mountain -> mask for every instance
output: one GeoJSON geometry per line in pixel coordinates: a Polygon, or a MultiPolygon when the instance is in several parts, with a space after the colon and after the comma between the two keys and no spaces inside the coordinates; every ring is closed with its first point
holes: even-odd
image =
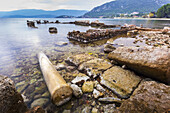
{"type": "Polygon", "coordinates": [[[111,16],[117,14],[124,13],[128,13],[137,12],[146,13],[156,11],[162,6],[165,4],[170,3],[170,0],[114,0],[116,1],[112,1],[104,4],[100,6],[94,8],[90,11],[86,13],[83,17],[92,17],[107,16],[111,16]]]}
{"type": "Polygon", "coordinates": [[[23,10],[7,11],[0,11],[0,17],[9,18],[53,18],[57,16],[65,15],[72,16],[79,16],[83,15],[88,11],[84,10],[69,10],[63,9],[51,11],[42,10],[32,9],[23,9],[23,10]]]}

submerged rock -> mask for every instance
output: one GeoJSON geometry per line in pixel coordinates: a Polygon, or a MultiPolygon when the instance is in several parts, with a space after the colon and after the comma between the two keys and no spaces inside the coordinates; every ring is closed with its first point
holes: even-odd
{"type": "Polygon", "coordinates": [[[113,51],[114,52],[109,53],[108,58],[114,60],[118,63],[122,65],[126,65],[129,68],[141,74],[154,79],[167,83],[170,83],[170,65],[169,67],[170,61],[170,48],[164,47],[157,48],[151,47],[120,47],[113,51]]]}
{"type": "Polygon", "coordinates": [[[14,85],[14,83],[10,78],[0,75],[0,113],[24,113],[27,109],[27,108],[21,95],[21,94],[18,93],[14,85]]]}
{"type": "Polygon", "coordinates": [[[168,111],[170,107],[170,86],[164,85],[166,84],[158,83],[154,81],[143,80],[140,84],[138,88],[137,88],[129,99],[122,103],[119,110],[121,111],[119,112],[134,113],[151,113],[155,112],[158,113],[162,113],[168,111]]]}
{"type": "Polygon", "coordinates": [[[49,99],[47,98],[41,98],[34,100],[31,105],[31,107],[34,107],[39,106],[44,107],[49,101],[49,99]]]}
{"type": "Polygon", "coordinates": [[[141,78],[136,75],[132,72],[127,70],[122,69],[121,67],[115,66],[111,68],[104,72],[105,73],[101,76],[101,80],[100,83],[113,91],[118,97],[123,98],[128,98],[132,92],[138,85],[141,80],[141,78]]]}

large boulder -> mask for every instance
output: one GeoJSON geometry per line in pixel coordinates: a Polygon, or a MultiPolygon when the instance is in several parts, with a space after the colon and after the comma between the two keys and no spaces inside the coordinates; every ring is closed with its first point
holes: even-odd
{"type": "Polygon", "coordinates": [[[117,94],[118,97],[123,98],[128,98],[136,87],[137,87],[141,80],[141,78],[140,77],[136,75],[132,72],[128,70],[125,70],[120,67],[116,66],[113,66],[113,67],[109,69],[102,74],[100,83],[105,86],[111,90],[116,94],[117,94]]]}
{"type": "Polygon", "coordinates": [[[24,113],[27,109],[26,105],[25,104],[21,95],[21,94],[18,93],[14,85],[14,83],[10,78],[0,75],[0,113],[24,113]]]}
{"type": "Polygon", "coordinates": [[[114,60],[121,65],[125,65],[132,70],[140,74],[157,80],[164,82],[168,84],[170,83],[170,48],[164,47],[157,48],[148,46],[149,47],[120,47],[113,51],[114,52],[109,53],[108,58],[114,60]]]}
{"type": "Polygon", "coordinates": [[[170,109],[170,86],[168,86],[164,84],[155,82],[156,81],[144,80],[143,80],[138,87],[134,92],[131,97],[127,100],[123,102],[119,109],[120,112],[131,113],[159,113],[168,112],[170,109]]]}

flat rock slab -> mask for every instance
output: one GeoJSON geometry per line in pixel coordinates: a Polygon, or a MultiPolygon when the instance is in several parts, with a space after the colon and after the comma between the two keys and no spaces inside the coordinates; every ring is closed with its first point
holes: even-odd
{"type": "Polygon", "coordinates": [[[152,47],[120,47],[113,51],[114,52],[109,53],[108,58],[114,60],[119,63],[119,64],[124,65],[142,75],[158,80],[169,84],[170,82],[170,48],[164,47],[156,47],[158,48],[152,47]]]}
{"type": "Polygon", "coordinates": [[[90,60],[94,58],[95,57],[88,55],[90,54],[77,54],[79,55],[72,56],[67,58],[66,62],[70,64],[72,64],[78,66],[82,63],[90,60]]]}
{"type": "Polygon", "coordinates": [[[129,99],[123,102],[119,109],[121,113],[123,112],[130,113],[159,113],[168,112],[168,111],[170,107],[170,86],[168,86],[164,84],[155,82],[156,81],[149,81],[143,80],[140,84],[138,88],[137,88],[129,99]]]}
{"type": "Polygon", "coordinates": [[[137,87],[141,80],[141,78],[133,73],[133,72],[126,70],[122,69],[121,67],[115,66],[111,68],[104,72],[104,73],[101,77],[101,79],[100,83],[105,86],[112,90],[115,94],[117,94],[118,97],[123,98],[128,98],[134,89],[137,87]]]}
{"type": "Polygon", "coordinates": [[[97,77],[97,76],[102,74],[102,72],[110,68],[112,65],[111,63],[103,59],[95,58],[93,59],[88,61],[81,64],[78,69],[81,70],[85,70],[86,72],[90,77],[93,76],[93,78],[97,77]]]}

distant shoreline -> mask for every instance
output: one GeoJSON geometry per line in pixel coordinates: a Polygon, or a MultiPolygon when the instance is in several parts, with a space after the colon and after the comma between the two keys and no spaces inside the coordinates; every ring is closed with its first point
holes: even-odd
{"type": "Polygon", "coordinates": [[[133,19],[146,20],[170,20],[170,18],[125,18],[115,17],[112,19],[133,19]]]}

